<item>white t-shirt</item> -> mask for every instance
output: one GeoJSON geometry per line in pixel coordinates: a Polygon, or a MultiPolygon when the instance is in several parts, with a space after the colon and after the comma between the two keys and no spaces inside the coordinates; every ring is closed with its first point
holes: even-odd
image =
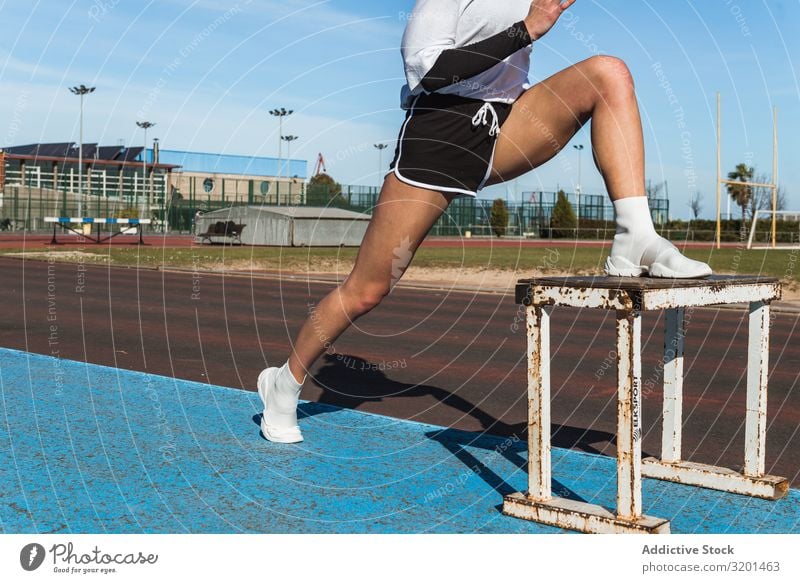
{"type": "MultiPolygon", "coordinates": [[[[401,104],[404,109],[408,108],[416,95],[426,92],[420,83],[444,50],[462,47],[482,41],[502,32],[527,17],[532,0],[417,0],[412,12],[402,40],[402,52],[407,82],[401,92],[401,104]]],[[[521,93],[530,87],[528,76],[532,46],[527,45],[481,73],[435,91],[488,101],[511,103],[517,99],[521,93]]]]}

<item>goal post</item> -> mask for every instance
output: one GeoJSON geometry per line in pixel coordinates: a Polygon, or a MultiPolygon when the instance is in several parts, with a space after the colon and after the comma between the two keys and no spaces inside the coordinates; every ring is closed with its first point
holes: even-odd
{"type": "Polygon", "coordinates": [[[755,210],[751,224],[748,238],[747,249],[795,249],[800,248],[800,211],[781,210],[775,211],[765,209],[755,210]],[[797,224],[793,230],[788,231],[780,229],[781,241],[773,241],[773,225],[792,221],[797,224]]]}

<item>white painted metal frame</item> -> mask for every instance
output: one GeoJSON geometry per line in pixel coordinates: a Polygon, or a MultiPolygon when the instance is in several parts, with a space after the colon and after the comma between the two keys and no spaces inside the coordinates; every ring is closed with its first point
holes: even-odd
{"type": "Polygon", "coordinates": [[[740,473],[724,467],[681,461],[681,434],[682,430],[681,409],[683,374],[683,307],[667,311],[667,329],[665,337],[665,364],[664,391],[664,415],[661,459],[649,458],[643,460],[643,474],[648,477],[774,500],[784,497],[788,492],[789,484],[786,478],[765,474],[766,424],[770,307],[768,302],[761,300],[749,303],[749,327],[745,427],[744,471],[740,473]],[[676,344],[675,358],[670,362],[668,345],[676,344]]]}
{"type": "Polygon", "coordinates": [[[641,290],[631,293],[614,289],[566,287],[531,284],[526,294],[528,343],[528,403],[529,487],[527,493],[515,493],[505,497],[503,508],[505,514],[546,524],[593,533],[669,533],[669,520],[642,515],[641,476],[772,499],[780,498],[788,493],[788,480],[764,474],[769,332],[769,301],[780,297],[780,284],[776,282],[754,283],[750,281],[739,285],[717,285],[705,287],[677,287],[641,290]],[[550,402],[550,313],[553,305],[615,309],[616,317],[618,367],[617,504],[616,514],[598,505],[551,496],[550,402]],[[740,302],[745,297],[750,306],[749,327],[745,461],[743,473],[720,467],[681,461],[683,370],[685,326],[685,307],[740,302]],[[664,353],[664,393],[661,459],[641,459],[642,417],[641,404],[641,314],[642,309],[664,309],[666,314],[664,353]]]}

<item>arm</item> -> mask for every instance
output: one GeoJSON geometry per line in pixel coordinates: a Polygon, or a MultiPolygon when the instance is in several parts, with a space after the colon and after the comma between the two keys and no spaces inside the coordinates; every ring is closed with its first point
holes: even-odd
{"type": "Polygon", "coordinates": [[[458,18],[458,4],[452,0],[419,0],[415,6],[411,21],[407,27],[403,38],[402,51],[409,86],[413,89],[420,85],[429,93],[453,84],[460,79],[468,78],[482,73],[545,34],[561,16],[576,0],[533,0],[528,14],[524,20],[489,38],[463,47],[455,47],[455,34],[458,18]]]}
{"type": "Polygon", "coordinates": [[[527,30],[522,21],[487,39],[462,47],[455,48],[455,34],[459,15],[458,3],[451,0],[419,0],[416,5],[411,20],[404,33],[402,50],[407,78],[412,89],[420,85],[429,93],[453,84],[460,79],[472,77],[487,70],[510,55],[532,43],[527,30]]]}
{"type": "Polygon", "coordinates": [[[420,82],[426,91],[432,92],[450,85],[461,79],[472,77],[487,70],[519,50],[531,44],[531,39],[525,26],[521,20],[507,29],[493,36],[478,42],[462,47],[445,50],[439,56],[434,64],[420,82]]]}

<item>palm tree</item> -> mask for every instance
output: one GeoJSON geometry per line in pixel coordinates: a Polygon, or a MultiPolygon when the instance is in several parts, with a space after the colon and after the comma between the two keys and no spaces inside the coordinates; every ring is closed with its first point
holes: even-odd
{"type": "MultiPolygon", "coordinates": [[[[742,229],[744,229],[746,214],[746,210],[750,202],[752,195],[752,187],[745,184],[728,184],[727,187],[729,194],[736,203],[741,207],[742,217],[742,229]]],[[[739,163],[734,171],[728,173],[728,180],[742,182],[752,182],[755,170],[744,163],[739,163]]]]}

